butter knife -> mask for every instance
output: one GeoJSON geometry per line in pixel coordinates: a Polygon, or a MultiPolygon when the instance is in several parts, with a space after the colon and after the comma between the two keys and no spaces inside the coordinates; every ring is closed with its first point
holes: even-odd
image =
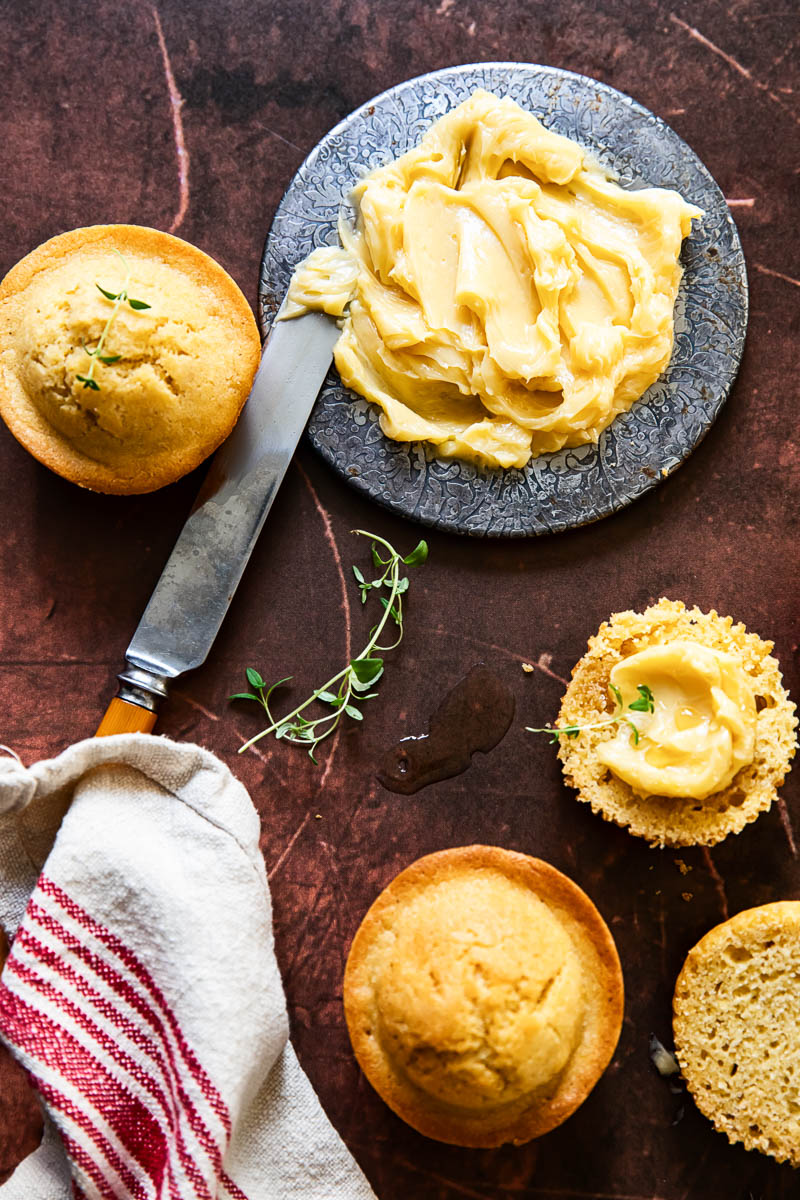
{"type": "Polygon", "coordinates": [[[249,398],[233,432],[215,456],[207,476],[128,647],[117,695],[110,703],[95,736],[126,732],[149,732],[156,722],[157,712],[173,679],[205,662],[295,450],[332,360],[332,350],[340,333],[333,319],[314,311],[288,321],[279,320],[287,304],[284,300],[267,340],[249,398]]]}

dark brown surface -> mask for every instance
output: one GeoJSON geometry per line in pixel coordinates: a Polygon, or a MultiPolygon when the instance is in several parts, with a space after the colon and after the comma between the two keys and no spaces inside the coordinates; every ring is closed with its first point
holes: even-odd
{"type": "Polygon", "coordinates": [[[480,664],[473,667],[447,694],[429,718],[426,730],[407,734],[381,756],[375,774],[381,786],[397,794],[411,795],[434,783],[453,778],[469,768],[475,753],[488,753],[495,748],[509,730],[515,714],[514,694],[498,676],[480,664]]]}
{"type": "MultiPolygon", "coordinates": [[[[775,643],[791,690],[798,694],[795,604],[798,558],[797,342],[800,335],[797,164],[800,159],[799,25],[794,2],[657,4],[652,0],[399,3],[325,0],[128,3],[0,2],[4,209],[0,271],[51,234],[92,222],[131,221],[175,230],[220,260],[254,300],[261,247],[275,206],[302,157],[334,122],[370,95],[410,75],[456,62],[510,58],[554,64],[587,73],[626,91],[670,122],[703,159],[733,202],[750,270],[752,320],[742,373],[722,417],[687,465],[643,501],[593,528],[537,542],[488,544],[432,534],[430,563],[413,577],[406,635],[364,723],[323,752],[319,769],[299,750],[273,743],[237,759],[236,749],[257,727],[256,716],[225,702],[249,663],[273,679],[293,671],[300,687],[320,682],[368,627],[348,567],[365,556],[349,530],[366,525],[410,550],[420,531],[356,498],[304,447],[292,467],[208,665],[181,682],[159,724],[162,733],[211,746],[246,782],[263,817],[263,846],[273,889],[277,942],[299,1056],[334,1121],[383,1200],[518,1197],[624,1200],[773,1200],[798,1194],[795,1173],[726,1143],[687,1101],[685,1110],[650,1066],[646,1045],[651,1029],[670,1042],[670,991],[687,949],[724,914],[773,899],[800,897],[794,828],[800,829],[796,778],[784,788],[785,804],[709,853],[653,852],[577,805],[561,784],[553,747],[521,729],[554,717],[566,677],[591,633],[613,608],[639,607],[664,594],[732,614],[775,643]],[[353,1062],[342,1020],[341,979],[347,946],[368,904],[396,871],[422,853],[477,840],[539,855],[571,875],[594,899],[616,936],[629,991],[623,1036],[612,1066],[582,1109],[562,1129],[522,1149],[472,1153],[431,1143],[404,1127],[372,1093],[353,1062]],[[463,775],[404,799],[386,792],[371,778],[371,766],[398,737],[419,731],[438,700],[480,659],[516,693],[517,717],[504,741],[463,775]]],[[[93,732],[111,694],[122,654],[198,486],[200,473],[150,498],[116,499],[86,494],[46,472],[0,430],[2,740],[30,762],[93,732]]],[[[1,1070],[0,1148],[6,1169],[30,1146],[35,1110],[12,1093],[1,1070]]]]}

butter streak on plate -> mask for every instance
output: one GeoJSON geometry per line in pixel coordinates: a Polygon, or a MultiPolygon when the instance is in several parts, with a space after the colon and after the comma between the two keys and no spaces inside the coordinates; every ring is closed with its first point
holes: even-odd
{"type": "Polygon", "coordinates": [[[348,483],[394,511],[433,527],[480,536],[529,536],[582,525],[612,513],[650,489],[685,460],[713,423],[735,378],[743,348],[747,316],[746,272],[739,239],[722,193],[698,158],[669,127],[634,101],[603,84],[559,69],[521,64],[484,64],[446,69],[399,85],[351,114],[318,144],[295,176],[279,208],[265,248],[260,291],[262,324],[267,331],[295,266],[319,245],[336,245],[339,214],[354,219],[347,197],[362,175],[415,147],[432,123],[481,88],[512,99],[551,129],[578,142],[626,187],[654,186],[672,188],[705,213],[684,243],[681,258],[684,271],[675,308],[675,341],[669,366],[643,397],[601,434],[599,442],[536,457],[524,468],[482,469],[464,461],[437,459],[429,447],[389,441],[378,426],[379,409],[343,387],[334,369],[327,378],[307,428],[311,443],[348,483]]]}

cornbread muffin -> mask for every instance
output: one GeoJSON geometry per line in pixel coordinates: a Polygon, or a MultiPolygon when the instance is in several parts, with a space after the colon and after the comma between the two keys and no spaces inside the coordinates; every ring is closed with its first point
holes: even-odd
{"type": "Polygon", "coordinates": [[[663,598],[642,613],[627,611],[614,614],[589,641],[588,650],[574,670],[555,726],[586,725],[611,716],[615,707],[609,688],[611,673],[620,662],[650,646],[695,643],[734,658],[751,688],[754,702],[752,760],[739,769],[727,785],[703,798],[639,794],[598,758],[599,749],[619,735],[617,725],[584,730],[576,738],[560,737],[558,750],[566,782],[578,790],[578,799],[590,804],[594,812],[658,846],[712,845],[741,829],[770,807],[790,767],[796,746],[796,710],[783,686],[778,661],[770,655],[774,645],[727,618],[663,598]]]}
{"type": "Polygon", "coordinates": [[[199,465],[228,436],[248,395],[260,357],[260,338],[250,307],[232,278],[206,254],[172,235],[139,226],[111,225],[82,228],[50,239],[19,262],[0,283],[0,412],[14,436],[41,462],[72,482],[96,491],[125,494],[150,491],[170,483],[199,465]],[[101,348],[105,363],[87,353],[96,349],[114,305],[113,297],[123,289],[129,267],[128,295],[147,308],[121,303],[101,348]]]}
{"type": "Polygon", "coordinates": [[[345,1015],[355,1054],[370,1083],[401,1118],[424,1135],[461,1146],[492,1147],[508,1142],[521,1144],[561,1124],[586,1098],[610,1060],[619,1037],[623,1007],[623,984],[618,956],[610,932],[590,900],[573,882],[545,862],[507,850],[479,845],[442,851],[420,859],[399,874],[371,905],[352,943],[344,979],[345,1015]]]}
{"type": "Polygon", "coordinates": [[[701,1112],[733,1143],[739,1143],[800,1167],[800,1066],[795,1049],[800,1018],[800,993],[797,982],[800,971],[800,901],[783,901],[747,910],[710,930],[690,952],[677,981],[673,1006],[676,1053],[686,1082],[701,1112]]]}

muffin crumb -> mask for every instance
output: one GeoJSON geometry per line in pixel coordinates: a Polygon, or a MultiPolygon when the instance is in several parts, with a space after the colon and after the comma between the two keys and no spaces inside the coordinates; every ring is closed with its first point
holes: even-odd
{"type": "Polygon", "coordinates": [[[800,1016],[800,994],[796,986],[800,965],[800,901],[782,901],[747,910],[710,930],[690,952],[676,983],[673,1005],[673,1018],[676,1052],[685,1081],[699,1109],[732,1142],[800,1167],[800,1062],[792,1052],[800,1016]]]}

